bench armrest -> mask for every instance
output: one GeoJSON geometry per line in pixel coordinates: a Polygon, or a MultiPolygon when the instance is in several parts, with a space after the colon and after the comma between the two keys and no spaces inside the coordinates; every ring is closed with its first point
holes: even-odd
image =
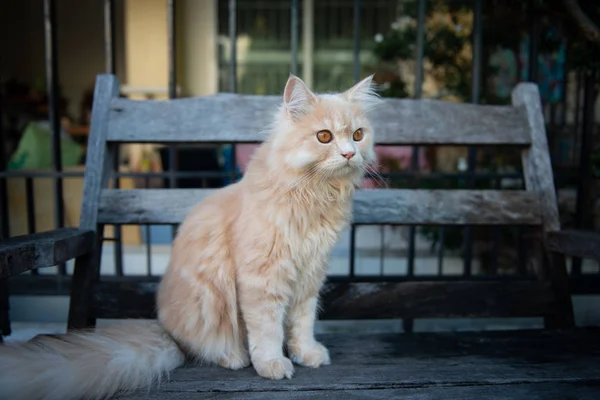
{"type": "Polygon", "coordinates": [[[570,256],[591,259],[600,262],[600,234],[592,231],[574,230],[561,230],[563,231],[549,232],[547,235],[547,244],[548,250],[570,256]]]}
{"type": "Polygon", "coordinates": [[[8,278],[29,270],[53,266],[88,253],[92,250],[95,244],[95,232],[73,228],[62,228],[54,230],[10,238],[0,243],[0,279],[8,278]]]}

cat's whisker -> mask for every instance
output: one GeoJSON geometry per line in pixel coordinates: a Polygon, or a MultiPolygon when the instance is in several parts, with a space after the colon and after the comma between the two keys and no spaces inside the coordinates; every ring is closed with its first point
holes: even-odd
{"type": "Polygon", "coordinates": [[[308,169],[306,173],[305,173],[294,183],[293,187],[298,188],[302,188],[306,186],[310,181],[312,181],[317,174],[318,173],[318,169],[317,165],[313,165],[308,169]]]}
{"type": "Polygon", "coordinates": [[[319,170],[317,164],[308,169],[306,173],[301,176],[290,188],[295,199],[301,203],[305,203],[310,202],[311,197],[309,191],[306,189],[309,189],[311,185],[314,185],[315,181],[319,176],[319,170]]]}
{"type": "Polygon", "coordinates": [[[378,171],[375,166],[367,164],[365,164],[365,170],[370,176],[366,178],[369,179],[373,181],[379,188],[389,188],[389,184],[387,180],[384,178],[382,176],[378,171]]]}

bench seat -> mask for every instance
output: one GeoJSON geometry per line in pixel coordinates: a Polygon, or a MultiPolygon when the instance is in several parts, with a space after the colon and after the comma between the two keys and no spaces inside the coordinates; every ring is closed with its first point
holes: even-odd
{"type": "Polygon", "coordinates": [[[170,381],[148,391],[144,390],[121,396],[123,400],[160,399],[166,400],[202,398],[219,399],[397,399],[537,399],[600,399],[600,329],[579,329],[567,331],[531,330],[525,331],[394,334],[326,334],[319,337],[330,349],[332,365],[314,369],[296,367],[296,374],[291,380],[271,381],[260,378],[251,367],[232,372],[219,367],[187,365],[170,374],[170,381]]]}

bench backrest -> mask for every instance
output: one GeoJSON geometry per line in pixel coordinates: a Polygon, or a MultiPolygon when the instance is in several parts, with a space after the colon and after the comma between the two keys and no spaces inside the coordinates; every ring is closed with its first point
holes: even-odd
{"type": "MultiPolygon", "coordinates": [[[[355,197],[355,222],[359,224],[493,225],[543,225],[548,230],[557,230],[558,215],[552,174],[538,91],[534,84],[522,83],[513,92],[513,106],[496,106],[464,104],[433,100],[386,99],[383,105],[373,112],[372,120],[378,145],[493,145],[516,146],[522,149],[526,191],[458,190],[361,190],[355,197]]],[[[93,229],[97,223],[141,223],[163,224],[180,222],[190,208],[202,198],[210,193],[209,189],[185,190],[130,190],[106,189],[102,183],[106,180],[110,147],[104,143],[257,143],[264,139],[264,129],[271,121],[275,109],[282,99],[278,96],[239,95],[224,93],[198,98],[189,98],[166,101],[136,101],[117,97],[119,85],[117,78],[111,75],[100,75],[97,81],[85,184],[85,210],[82,214],[81,225],[93,229]]]]}
{"type": "MultiPolygon", "coordinates": [[[[521,150],[526,190],[429,190],[377,189],[359,190],[355,195],[354,222],[360,224],[447,225],[518,225],[537,226],[540,232],[557,231],[559,227],[557,204],[539,93],[535,84],[521,83],[513,90],[511,106],[498,106],[463,104],[433,100],[385,99],[384,104],[373,112],[372,119],[377,143],[383,145],[435,145],[512,146],[521,150]]],[[[136,101],[119,98],[119,82],[113,75],[99,75],[96,83],[84,185],[84,197],[80,225],[83,229],[96,229],[103,224],[175,224],[181,222],[188,210],[212,190],[206,189],[151,189],[131,190],[107,189],[113,145],[127,142],[178,143],[258,143],[264,138],[261,133],[268,124],[281,100],[279,96],[257,96],[226,94],[162,101],[136,101]]],[[[339,318],[474,316],[523,316],[554,314],[557,299],[550,284],[530,282],[442,282],[366,283],[349,283],[331,284],[324,289],[325,316],[339,318]]],[[[153,315],[154,287],[150,282],[138,287],[125,281],[116,286],[98,282],[95,308],[99,317],[149,317],[153,315]]],[[[540,277],[559,275],[540,272],[540,277]]]]}

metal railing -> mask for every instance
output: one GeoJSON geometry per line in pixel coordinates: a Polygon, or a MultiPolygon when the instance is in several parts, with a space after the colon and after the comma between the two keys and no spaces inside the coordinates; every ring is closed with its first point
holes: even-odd
{"type": "MultiPolygon", "coordinates": [[[[357,273],[358,228],[352,225],[349,236],[348,272],[333,279],[390,280],[412,279],[417,276],[418,242],[426,239],[432,243],[431,255],[436,261],[435,272],[425,276],[419,275],[419,279],[487,279],[492,276],[497,277],[501,268],[501,243],[509,236],[511,246],[516,246],[516,260],[504,262],[513,266],[511,273],[502,275],[507,279],[526,275],[531,242],[528,230],[518,227],[512,229],[496,227],[478,228],[477,234],[489,236],[493,247],[483,252],[491,264],[485,273],[474,271],[475,228],[441,228],[407,227],[407,249],[398,253],[400,259],[406,259],[406,274],[385,274],[386,252],[393,252],[381,245],[379,251],[379,273],[367,275],[357,273]],[[462,273],[450,276],[444,273],[444,262],[452,251],[462,261],[462,273]],[[448,243],[452,241],[460,241],[453,251],[448,243]]],[[[58,105],[59,87],[55,0],[44,0],[44,20],[46,44],[46,74],[51,132],[52,172],[8,171],[0,172],[0,229],[3,237],[10,237],[7,179],[22,178],[25,183],[27,230],[31,233],[36,232],[35,196],[34,179],[52,179],[55,225],[61,227],[65,220],[63,183],[66,178],[83,177],[83,173],[63,172],[60,148],[60,111],[58,105]]],[[[433,186],[469,188],[480,187],[501,188],[503,180],[512,179],[522,182],[520,171],[510,172],[479,171],[477,167],[479,148],[469,148],[465,171],[452,173],[426,172],[420,170],[421,149],[414,146],[409,169],[404,171],[381,174],[389,186],[429,187],[433,186]]],[[[557,183],[568,181],[577,185],[576,215],[574,225],[581,228],[590,217],[587,206],[591,193],[586,184],[591,178],[588,166],[591,155],[591,140],[595,128],[592,91],[588,89],[595,76],[586,76],[576,80],[576,121],[573,129],[580,138],[579,165],[569,171],[556,167],[557,183]]],[[[195,178],[204,180],[204,187],[208,178],[219,178],[225,183],[240,176],[235,160],[236,146],[231,146],[228,158],[231,162],[219,171],[181,171],[179,158],[182,145],[168,145],[166,152],[168,161],[166,171],[159,173],[147,173],[119,172],[118,157],[115,164],[112,184],[118,187],[122,178],[137,178],[146,181],[156,178],[164,179],[168,188],[178,187],[178,180],[195,178]]],[[[484,83],[482,73],[484,60],[483,23],[483,0],[472,0],[473,16],[471,86],[471,102],[479,104],[484,83]]],[[[235,43],[238,36],[239,3],[235,0],[228,0],[228,34],[230,42],[227,68],[222,68],[221,88],[238,93],[238,63],[235,43]]],[[[66,293],[68,275],[67,266],[60,265],[55,275],[43,275],[34,270],[31,274],[37,279],[27,280],[27,285],[17,284],[13,285],[13,293],[66,293]]],[[[427,0],[415,0],[417,4],[417,22],[415,56],[416,64],[414,90],[415,98],[421,98],[423,91],[427,0]]],[[[177,72],[175,0],[167,0],[168,74],[168,98],[176,98],[177,72]]],[[[104,35],[106,68],[103,72],[116,73],[115,27],[115,0],[104,0],[104,35]]],[[[301,1],[291,0],[285,10],[289,11],[290,71],[296,74],[299,70],[301,1]]],[[[352,5],[352,43],[353,64],[350,71],[354,82],[360,80],[362,64],[360,59],[362,18],[361,13],[365,3],[360,0],[343,1],[352,5]]],[[[566,101],[564,97],[558,104],[547,105],[549,140],[553,150],[557,131],[565,126],[566,101]]],[[[118,225],[114,227],[114,237],[103,238],[114,245],[115,277],[126,277],[123,259],[124,248],[122,226],[118,225]]],[[[582,268],[581,260],[574,260],[571,272],[575,290],[600,293],[600,285],[576,284],[589,277],[582,268]]],[[[528,59],[535,60],[539,51],[539,23],[534,8],[528,10],[531,39],[528,59]]],[[[144,226],[148,276],[153,274],[151,228],[144,226]]],[[[538,76],[537,64],[530,61],[527,80],[536,81],[538,76]]],[[[384,228],[381,227],[381,241],[385,241],[384,228]]],[[[4,133],[0,130],[0,142],[4,143],[4,133]]]]}

